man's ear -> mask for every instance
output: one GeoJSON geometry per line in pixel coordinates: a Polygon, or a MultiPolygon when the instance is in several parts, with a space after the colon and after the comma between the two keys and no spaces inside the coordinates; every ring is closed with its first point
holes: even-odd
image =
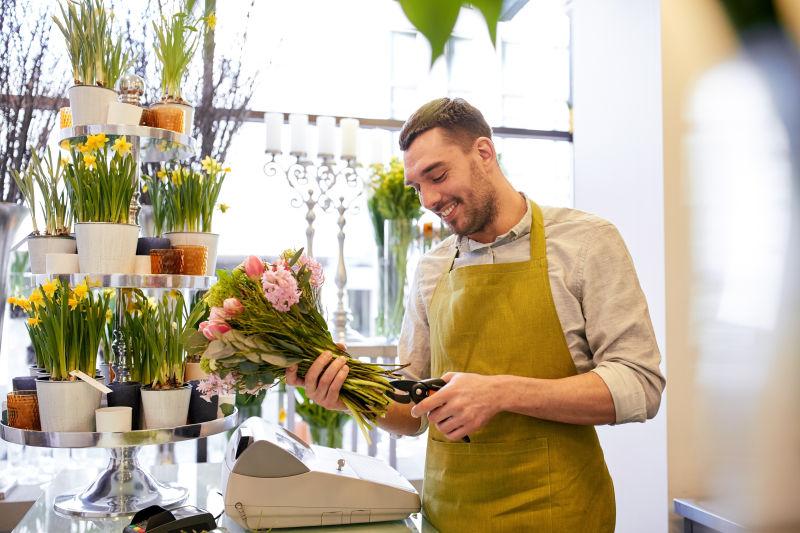
{"type": "Polygon", "coordinates": [[[493,142],[489,137],[478,137],[474,143],[474,147],[483,163],[486,164],[496,160],[497,156],[493,142]]]}

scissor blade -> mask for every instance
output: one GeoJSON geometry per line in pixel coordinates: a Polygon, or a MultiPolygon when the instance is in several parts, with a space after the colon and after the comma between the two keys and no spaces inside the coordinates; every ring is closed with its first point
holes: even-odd
{"type": "Polygon", "coordinates": [[[409,394],[398,394],[393,391],[385,391],[385,395],[391,399],[399,403],[407,404],[411,402],[411,398],[409,394]]]}

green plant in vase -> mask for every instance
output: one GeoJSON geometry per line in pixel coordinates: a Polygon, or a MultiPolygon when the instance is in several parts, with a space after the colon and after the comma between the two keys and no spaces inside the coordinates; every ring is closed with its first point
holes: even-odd
{"type": "MultiPolygon", "coordinates": [[[[153,197],[154,219],[161,220],[167,231],[211,232],[213,218],[221,189],[230,168],[223,168],[221,164],[208,156],[201,161],[199,170],[191,165],[177,164],[169,169],[160,170],[155,179],[147,178],[149,192],[157,191],[153,197]],[[161,198],[160,206],[156,206],[155,195],[161,198]]],[[[220,210],[224,210],[220,205],[220,210]]]]}
{"type": "Polygon", "coordinates": [[[420,217],[422,212],[418,196],[414,189],[405,185],[403,164],[398,158],[392,158],[388,166],[377,164],[372,166],[373,177],[370,183],[368,206],[373,223],[376,240],[383,255],[384,260],[378,262],[387,270],[381,273],[381,295],[382,303],[379,307],[383,313],[378,323],[379,329],[378,333],[391,338],[399,334],[404,312],[405,292],[409,248],[414,239],[413,230],[414,221],[420,217]]]}
{"type": "Polygon", "coordinates": [[[162,14],[158,23],[153,22],[156,39],[154,47],[156,56],[161,64],[161,78],[162,100],[172,102],[185,103],[181,93],[181,86],[184,77],[200,43],[202,35],[198,29],[201,23],[209,21],[209,17],[195,17],[193,14],[197,0],[187,0],[182,3],[178,12],[167,18],[162,14]]]}
{"type": "Polygon", "coordinates": [[[310,400],[307,396],[303,388],[295,388],[298,396],[295,408],[297,413],[309,426],[313,442],[318,445],[341,449],[343,441],[343,427],[350,420],[350,416],[343,412],[328,410],[310,400]]]}

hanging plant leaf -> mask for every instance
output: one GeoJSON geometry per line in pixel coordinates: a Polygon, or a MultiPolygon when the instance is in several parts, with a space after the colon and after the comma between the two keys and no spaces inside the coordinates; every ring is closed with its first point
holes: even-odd
{"type": "Polygon", "coordinates": [[[470,0],[470,4],[481,11],[486,22],[490,37],[493,45],[496,46],[496,34],[497,26],[503,2],[502,0],[470,0]]]}
{"type": "Polygon", "coordinates": [[[431,66],[444,53],[444,49],[453,29],[461,7],[461,0],[400,0],[400,5],[411,23],[426,37],[431,46],[431,66]]]}

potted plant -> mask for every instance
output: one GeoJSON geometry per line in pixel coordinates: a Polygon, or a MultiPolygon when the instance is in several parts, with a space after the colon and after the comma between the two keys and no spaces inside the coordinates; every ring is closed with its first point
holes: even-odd
{"type": "Polygon", "coordinates": [[[197,0],[184,0],[178,12],[167,18],[162,14],[159,22],[153,22],[156,39],[154,47],[156,56],[161,64],[161,85],[162,95],[161,102],[150,107],[155,114],[156,126],[191,135],[194,110],[182,96],[181,87],[184,77],[202,38],[198,27],[214,19],[212,14],[207,17],[195,17],[193,14],[197,0]]]}
{"type": "Polygon", "coordinates": [[[72,217],[67,196],[63,184],[64,174],[61,155],[55,161],[52,152],[48,147],[45,157],[40,157],[31,147],[31,159],[26,169],[21,173],[17,170],[11,171],[14,180],[30,210],[33,229],[27,240],[30,257],[31,272],[35,274],[46,274],[46,254],[51,253],[75,254],[76,244],[74,237],[70,235],[72,217]],[[41,205],[45,224],[44,232],[40,231],[37,220],[36,190],[37,186],[42,195],[41,205]]]}
{"type": "Polygon", "coordinates": [[[80,268],[82,272],[103,274],[133,273],[139,226],[128,223],[130,203],[137,188],[136,163],[130,151],[131,145],[124,136],[118,137],[109,148],[109,138],[102,134],[88,136],[85,143],[71,148],[71,161],[66,166],[65,172],[67,188],[76,222],[75,226],[80,268]]]}
{"type": "Polygon", "coordinates": [[[159,171],[163,177],[143,175],[142,195],[146,195],[151,205],[144,205],[140,214],[140,223],[144,217],[146,207],[149,211],[149,219],[152,224],[152,235],[148,235],[147,224],[142,224],[144,236],[139,238],[137,249],[137,255],[149,255],[149,250],[171,248],[170,240],[163,236],[166,230],[168,209],[166,203],[167,189],[165,172],[159,171]]]}
{"type": "MultiPolygon", "coordinates": [[[[219,234],[211,233],[213,216],[217,208],[224,212],[228,207],[216,203],[226,176],[230,172],[230,168],[225,168],[213,158],[206,156],[200,163],[200,171],[189,165],[176,165],[169,171],[164,170],[160,172],[164,189],[162,206],[167,210],[163,216],[169,229],[165,234],[172,246],[189,245],[202,245],[207,247],[207,262],[206,275],[214,275],[216,264],[219,234]]],[[[160,215],[155,214],[157,209],[154,200],[154,219],[158,219],[160,215]]]]}
{"type": "Polygon", "coordinates": [[[350,416],[343,412],[329,410],[315,403],[308,398],[303,388],[295,388],[297,394],[295,408],[297,413],[309,426],[312,441],[317,445],[335,448],[341,448],[343,443],[343,427],[350,420],[350,416]]]}
{"type": "Polygon", "coordinates": [[[177,291],[170,291],[157,300],[139,304],[148,308],[143,314],[143,348],[138,357],[142,371],[142,401],[144,428],[150,429],[181,426],[186,424],[191,393],[190,387],[184,383],[185,347],[183,341],[186,331],[186,325],[190,319],[182,294],[177,291]]]}
{"type": "Polygon", "coordinates": [[[72,0],[60,5],[61,17],[53,16],[53,20],[65,39],[68,56],[71,62],[74,85],[68,89],[73,126],[106,123],[109,103],[117,101],[117,94],[114,88],[120,76],[127,68],[130,63],[129,54],[122,50],[121,37],[117,36],[115,41],[111,36],[111,26],[114,19],[106,11],[101,0],[72,0]]]}
{"type": "Polygon", "coordinates": [[[379,252],[379,270],[381,291],[379,308],[378,333],[389,338],[396,338],[399,334],[404,313],[405,291],[409,248],[413,239],[414,221],[420,217],[422,213],[418,196],[414,189],[405,185],[403,163],[394,156],[387,167],[378,163],[372,166],[373,177],[370,186],[368,204],[379,252]]]}
{"type": "Polygon", "coordinates": [[[29,336],[39,359],[50,374],[48,379],[38,379],[36,385],[43,431],[92,431],[94,426],[94,411],[100,406],[101,392],[70,374],[73,370],[79,370],[90,376],[95,375],[98,350],[101,343],[109,309],[109,297],[105,294],[91,291],[86,281],[72,287],[57,280],[48,280],[33,291],[28,298],[15,303],[27,310],[29,316],[27,325],[29,336]]]}

